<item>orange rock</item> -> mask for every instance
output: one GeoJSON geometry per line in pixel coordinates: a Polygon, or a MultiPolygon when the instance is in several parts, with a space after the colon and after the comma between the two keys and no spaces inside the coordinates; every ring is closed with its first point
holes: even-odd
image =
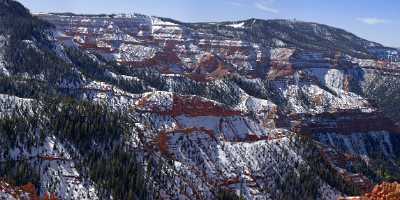
{"type": "Polygon", "coordinates": [[[55,194],[51,193],[49,194],[47,191],[46,193],[43,200],[58,200],[58,199],[55,194]]]}
{"type": "Polygon", "coordinates": [[[36,191],[35,185],[31,183],[29,183],[25,185],[20,188],[25,192],[29,193],[29,196],[31,200],[39,200],[39,197],[36,191]]]}
{"type": "Polygon", "coordinates": [[[363,197],[368,199],[369,200],[399,200],[400,198],[400,184],[396,182],[392,183],[391,183],[384,182],[379,185],[375,186],[373,190],[369,193],[365,194],[363,197]]]}
{"type": "Polygon", "coordinates": [[[285,77],[293,75],[295,71],[293,65],[291,64],[281,63],[273,62],[270,70],[268,74],[268,79],[270,80],[274,80],[276,79],[285,77]]]}
{"type": "Polygon", "coordinates": [[[164,154],[168,154],[168,137],[167,133],[162,132],[162,133],[159,134],[159,141],[158,141],[160,152],[164,154]]]}
{"type": "Polygon", "coordinates": [[[241,112],[228,108],[224,106],[213,101],[209,100],[196,96],[191,96],[179,95],[173,94],[173,103],[172,108],[165,109],[161,109],[157,107],[162,105],[151,105],[151,102],[149,102],[148,97],[143,97],[137,101],[137,105],[142,108],[149,108],[152,112],[164,115],[174,116],[185,115],[193,117],[200,116],[234,116],[241,115],[241,112]]]}
{"type": "Polygon", "coordinates": [[[238,111],[236,111],[226,108],[211,101],[207,101],[199,97],[195,96],[182,96],[174,95],[173,100],[173,108],[172,115],[174,116],[178,116],[184,114],[194,117],[197,116],[232,116],[239,115],[242,114],[238,111]]]}

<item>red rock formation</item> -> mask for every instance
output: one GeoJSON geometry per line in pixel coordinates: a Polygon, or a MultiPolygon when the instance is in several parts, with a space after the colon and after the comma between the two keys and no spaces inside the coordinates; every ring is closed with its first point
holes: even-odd
{"type": "Polygon", "coordinates": [[[171,65],[176,64],[174,65],[178,65],[182,64],[180,59],[174,51],[165,50],[161,52],[157,52],[155,56],[149,59],[147,59],[143,61],[125,61],[119,62],[119,64],[124,65],[128,65],[134,67],[140,68],[151,67],[164,67],[168,68],[170,64],[171,65]]]}
{"type": "Polygon", "coordinates": [[[333,149],[329,148],[322,147],[320,150],[321,155],[327,165],[331,166],[335,171],[335,176],[341,177],[347,184],[353,186],[362,192],[366,192],[370,191],[373,187],[373,183],[367,177],[362,174],[357,173],[353,173],[347,170],[347,166],[350,164],[353,165],[357,163],[363,162],[359,157],[349,154],[342,153],[333,149]]]}
{"type": "Polygon", "coordinates": [[[158,144],[160,152],[165,155],[168,154],[169,150],[168,152],[168,134],[164,132],[163,132],[159,134],[158,144]]]}
{"type": "Polygon", "coordinates": [[[67,159],[62,157],[48,156],[39,156],[38,158],[42,160],[52,161],[61,160],[69,160],[71,159],[67,159]]]}
{"type": "Polygon", "coordinates": [[[315,104],[313,105],[322,106],[324,102],[324,96],[322,94],[318,94],[320,95],[317,95],[313,97],[312,98],[312,102],[315,104]]]}
{"type": "Polygon", "coordinates": [[[363,198],[365,198],[369,200],[399,200],[400,198],[400,184],[396,182],[392,183],[388,183],[384,182],[379,185],[375,186],[373,190],[371,192],[364,195],[363,198]]]}
{"type": "Polygon", "coordinates": [[[29,200],[41,200],[39,199],[48,200],[58,200],[58,199],[55,194],[50,193],[46,192],[44,198],[40,198],[37,192],[35,185],[31,183],[21,186],[13,186],[5,182],[0,180],[0,193],[4,193],[8,194],[12,196],[16,199],[20,199],[25,196],[27,195],[29,196],[29,200]]]}
{"type": "Polygon", "coordinates": [[[210,53],[206,53],[199,61],[198,67],[195,68],[194,72],[197,73],[203,74],[210,73],[217,69],[220,65],[223,65],[222,60],[218,59],[214,54],[210,53]]]}
{"type": "Polygon", "coordinates": [[[240,115],[242,114],[238,111],[223,107],[223,106],[211,101],[208,101],[200,97],[196,96],[182,96],[174,95],[173,98],[173,103],[172,116],[187,115],[192,117],[201,116],[233,116],[240,115]]]}
{"type": "Polygon", "coordinates": [[[163,50],[161,51],[156,53],[154,57],[141,61],[124,61],[118,62],[119,64],[124,65],[128,65],[133,67],[142,68],[151,67],[155,67],[161,71],[162,72],[167,74],[172,72],[169,71],[170,65],[182,65],[182,61],[181,60],[177,54],[175,47],[176,43],[172,41],[168,41],[163,50]]]}
{"type": "Polygon", "coordinates": [[[168,64],[166,65],[173,64],[181,64],[181,60],[178,56],[175,50],[176,43],[172,41],[168,41],[163,51],[161,52],[159,52],[151,59],[154,60],[155,62],[159,62],[159,64],[168,64]]]}
{"type": "Polygon", "coordinates": [[[44,196],[43,200],[58,200],[58,198],[54,195],[56,194],[46,192],[45,196],[44,196]]]}
{"type": "Polygon", "coordinates": [[[241,182],[240,181],[239,177],[236,177],[231,179],[225,180],[219,185],[222,186],[228,186],[233,184],[237,184],[241,182]]]}
{"type": "Polygon", "coordinates": [[[33,200],[39,200],[39,197],[36,191],[36,186],[31,183],[29,183],[20,187],[22,191],[23,191],[29,194],[30,199],[33,200]]]}
{"type": "Polygon", "coordinates": [[[350,86],[352,77],[347,75],[346,74],[343,85],[343,90],[348,93],[350,90],[350,86]]]}
{"type": "Polygon", "coordinates": [[[189,76],[195,80],[200,81],[207,81],[219,78],[221,78],[228,75],[232,73],[233,69],[221,59],[217,56],[214,54],[210,53],[206,53],[199,61],[197,65],[194,69],[189,76]]]}
{"type": "Polygon", "coordinates": [[[265,135],[260,135],[248,134],[244,140],[240,140],[240,142],[255,142],[265,140],[271,140],[280,139],[285,137],[285,135],[281,134],[275,134],[269,133],[271,134],[267,136],[265,135]]]}
{"type": "Polygon", "coordinates": [[[247,141],[254,142],[259,141],[263,139],[265,140],[268,138],[265,136],[261,136],[250,134],[248,135],[247,136],[245,140],[247,141]]]}
{"type": "Polygon", "coordinates": [[[231,109],[212,101],[196,96],[184,96],[173,94],[173,103],[172,108],[165,108],[161,106],[162,102],[155,103],[151,104],[148,100],[148,97],[144,97],[139,100],[137,104],[139,107],[144,108],[150,109],[151,112],[158,113],[162,115],[169,115],[175,117],[181,115],[185,115],[193,117],[200,116],[234,116],[241,115],[241,112],[231,109]]]}
{"type": "Polygon", "coordinates": [[[165,155],[170,155],[168,142],[170,135],[177,134],[175,133],[192,134],[196,134],[194,133],[203,134],[207,134],[210,138],[217,139],[215,138],[215,134],[212,130],[204,128],[205,127],[196,128],[198,127],[192,127],[188,128],[179,128],[169,131],[164,132],[160,132],[158,139],[158,144],[160,152],[165,155]]]}
{"type": "Polygon", "coordinates": [[[392,183],[388,183],[384,182],[379,185],[375,186],[371,192],[367,193],[362,196],[345,197],[341,197],[337,200],[399,200],[400,198],[400,184],[396,182],[392,183]]]}
{"type": "Polygon", "coordinates": [[[293,75],[295,71],[292,64],[282,64],[277,62],[273,62],[270,70],[268,74],[268,79],[273,80],[280,78],[281,78],[293,75]]]}

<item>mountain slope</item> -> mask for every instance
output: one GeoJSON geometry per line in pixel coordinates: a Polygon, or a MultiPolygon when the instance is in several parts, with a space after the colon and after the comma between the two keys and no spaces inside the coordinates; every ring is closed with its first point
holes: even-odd
{"type": "MultiPolygon", "coordinates": [[[[399,129],[396,124],[399,120],[393,111],[398,108],[394,102],[398,94],[395,86],[398,79],[398,51],[364,40],[342,30],[319,24],[278,20],[263,21],[254,19],[237,22],[205,23],[189,24],[163,18],[140,15],[100,15],[42,14],[32,17],[17,1],[1,0],[0,7],[2,12],[0,25],[7,28],[0,35],[1,80],[0,141],[0,176],[13,185],[5,184],[11,191],[31,182],[41,197],[50,194],[60,199],[214,199],[226,197],[253,199],[335,199],[339,196],[356,195],[367,192],[377,183],[399,178],[399,129]],[[22,28],[13,28],[13,18],[21,22],[22,28]],[[20,36],[13,36],[19,29],[28,31],[20,36]],[[394,98],[381,98],[383,94],[394,98]]],[[[10,194],[1,190],[0,196],[10,194]]]]}

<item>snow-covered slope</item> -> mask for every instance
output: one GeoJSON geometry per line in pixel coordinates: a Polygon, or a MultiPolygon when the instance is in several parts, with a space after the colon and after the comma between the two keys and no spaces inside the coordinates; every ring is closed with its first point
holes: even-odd
{"type": "Polygon", "coordinates": [[[282,20],[263,20],[253,19],[237,22],[205,23],[183,23],[174,20],[137,14],[129,15],[103,15],[39,14],[33,17],[17,2],[10,0],[0,0],[0,10],[6,14],[0,16],[0,143],[0,181],[0,198],[19,198],[14,194],[27,195],[21,187],[29,183],[35,186],[34,192],[42,197],[53,195],[60,199],[222,199],[223,195],[248,199],[330,199],[367,192],[378,182],[399,178],[400,135],[395,110],[400,110],[396,102],[400,89],[398,51],[360,38],[342,30],[320,24],[282,20]]]}

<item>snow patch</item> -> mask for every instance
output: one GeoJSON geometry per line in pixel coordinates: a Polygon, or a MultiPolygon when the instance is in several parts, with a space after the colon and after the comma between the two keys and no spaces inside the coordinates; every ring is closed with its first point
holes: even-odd
{"type": "Polygon", "coordinates": [[[236,28],[244,28],[245,23],[243,22],[239,23],[235,23],[227,25],[225,25],[231,27],[236,28]]]}

